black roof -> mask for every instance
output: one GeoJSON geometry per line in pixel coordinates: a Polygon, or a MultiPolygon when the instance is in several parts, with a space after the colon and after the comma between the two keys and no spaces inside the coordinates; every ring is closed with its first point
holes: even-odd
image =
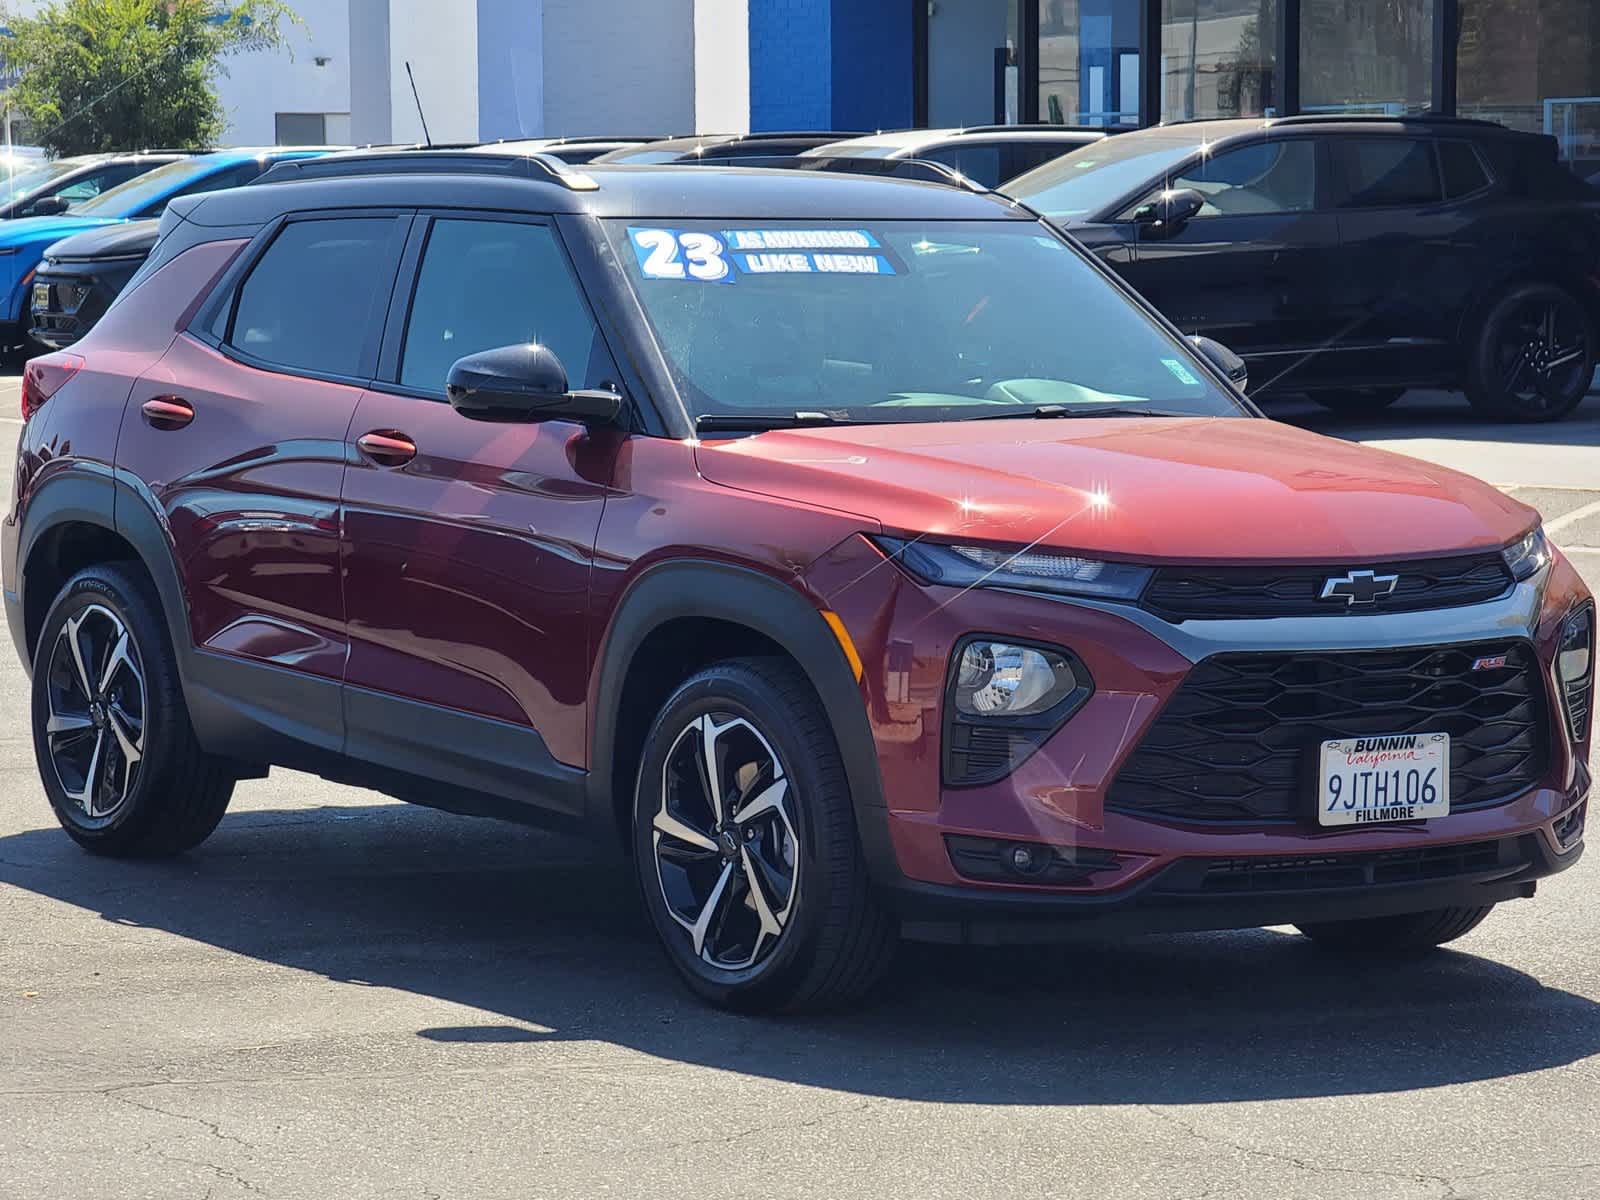
{"type": "Polygon", "coordinates": [[[250,186],[173,202],[176,215],[208,227],[262,223],[284,212],[336,207],[389,206],[490,209],[648,219],[807,219],[829,217],[860,219],[990,219],[1027,216],[1003,199],[940,184],[820,172],[730,167],[588,165],[575,172],[579,185],[531,159],[453,154],[421,171],[407,168],[428,156],[426,152],[404,155],[406,163],[373,161],[358,173],[349,165],[337,174],[278,172],[250,186]]]}

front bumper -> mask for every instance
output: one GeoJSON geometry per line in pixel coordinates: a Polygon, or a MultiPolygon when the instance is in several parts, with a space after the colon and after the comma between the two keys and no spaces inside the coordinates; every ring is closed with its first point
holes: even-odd
{"type": "Polygon", "coordinates": [[[1588,792],[1587,745],[1572,745],[1551,667],[1559,625],[1588,593],[1564,558],[1494,602],[1443,610],[1371,616],[1169,622],[1124,606],[981,589],[962,593],[922,587],[857,540],[815,565],[808,583],[843,621],[863,662],[862,687],[880,766],[885,804],[858,806],[858,828],[876,881],[901,912],[912,935],[970,940],[1035,940],[1078,932],[1223,928],[1344,918],[1493,902],[1531,894],[1535,880],[1571,865],[1581,853],[1581,824],[1575,820],[1588,792]],[[1188,821],[1107,809],[1110,786],[1197,662],[1223,653],[1370,650],[1458,645],[1511,639],[1529,642],[1537,656],[1548,721],[1549,754],[1536,780],[1506,798],[1419,823],[1319,828],[1307,804],[1304,818],[1257,823],[1188,821]],[[1084,661],[1096,685],[1092,699],[1038,750],[998,784],[948,788],[941,777],[943,692],[950,652],[964,635],[984,633],[1063,645],[1084,661]],[[948,841],[951,836],[1057,847],[1092,864],[1067,884],[974,878],[956,868],[948,841]],[[1476,853],[1448,871],[1431,868],[1406,878],[1394,868],[1404,855],[1476,846],[1476,853]],[[1254,871],[1248,892],[1219,890],[1216,863],[1269,864],[1290,863],[1278,872],[1254,871]],[[1342,873],[1335,883],[1313,868],[1324,860],[1342,873]]]}

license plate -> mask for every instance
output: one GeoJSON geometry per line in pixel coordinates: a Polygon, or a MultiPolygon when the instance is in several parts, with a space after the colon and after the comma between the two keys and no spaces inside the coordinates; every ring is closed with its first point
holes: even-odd
{"type": "Polygon", "coordinates": [[[46,283],[34,283],[32,290],[32,308],[37,311],[48,311],[50,300],[50,285],[46,283]]]}
{"type": "Polygon", "coordinates": [[[1442,732],[1328,740],[1321,744],[1319,783],[1319,821],[1322,826],[1344,826],[1434,818],[1449,813],[1449,735],[1442,732]]]}

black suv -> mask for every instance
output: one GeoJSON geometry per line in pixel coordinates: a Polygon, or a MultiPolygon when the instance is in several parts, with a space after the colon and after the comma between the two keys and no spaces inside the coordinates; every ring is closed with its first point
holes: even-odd
{"type": "Polygon", "coordinates": [[[1587,391],[1594,372],[1600,301],[1600,193],[1559,163],[1555,140],[1477,120],[1305,117],[1187,123],[1131,132],[1084,148],[1013,181],[1005,190],[1063,226],[1131,282],[1186,332],[1221,339],[1245,357],[1258,393],[1305,392],[1331,408],[1376,410],[1390,404],[1408,387],[1462,388],[1479,412],[1507,420],[1551,420],[1570,414],[1587,391]]]}

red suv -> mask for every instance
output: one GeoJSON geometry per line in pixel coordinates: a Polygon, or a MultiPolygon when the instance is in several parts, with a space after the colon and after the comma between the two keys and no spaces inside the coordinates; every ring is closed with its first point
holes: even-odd
{"type": "Polygon", "coordinates": [[[45,790],[69,835],[100,854],[161,855],[193,848],[218,825],[235,781],[289,765],[431,806],[592,832],[627,852],[670,960],[702,996],[734,1008],[795,1008],[858,997],[882,971],[896,935],[947,941],[1038,941],[1103,929],[1198,929],[1289,923],[1339,948],[1418,950],[1455,937],[1581,853],[1595,636],[1592,599],[1527,509],[1471,478],[1264,421],[1229,381],[1221,348],[1193,345],[1069,239],[1002,199],[956,187],[800,172],[601,167],[581,175],[550,161],[443,153],[279,167],[285,182],[175,201],[152,259],[84,342],[28,364],[16,496],[4,529],[5,606],[33,685],[33,731],[45,790]]]}

